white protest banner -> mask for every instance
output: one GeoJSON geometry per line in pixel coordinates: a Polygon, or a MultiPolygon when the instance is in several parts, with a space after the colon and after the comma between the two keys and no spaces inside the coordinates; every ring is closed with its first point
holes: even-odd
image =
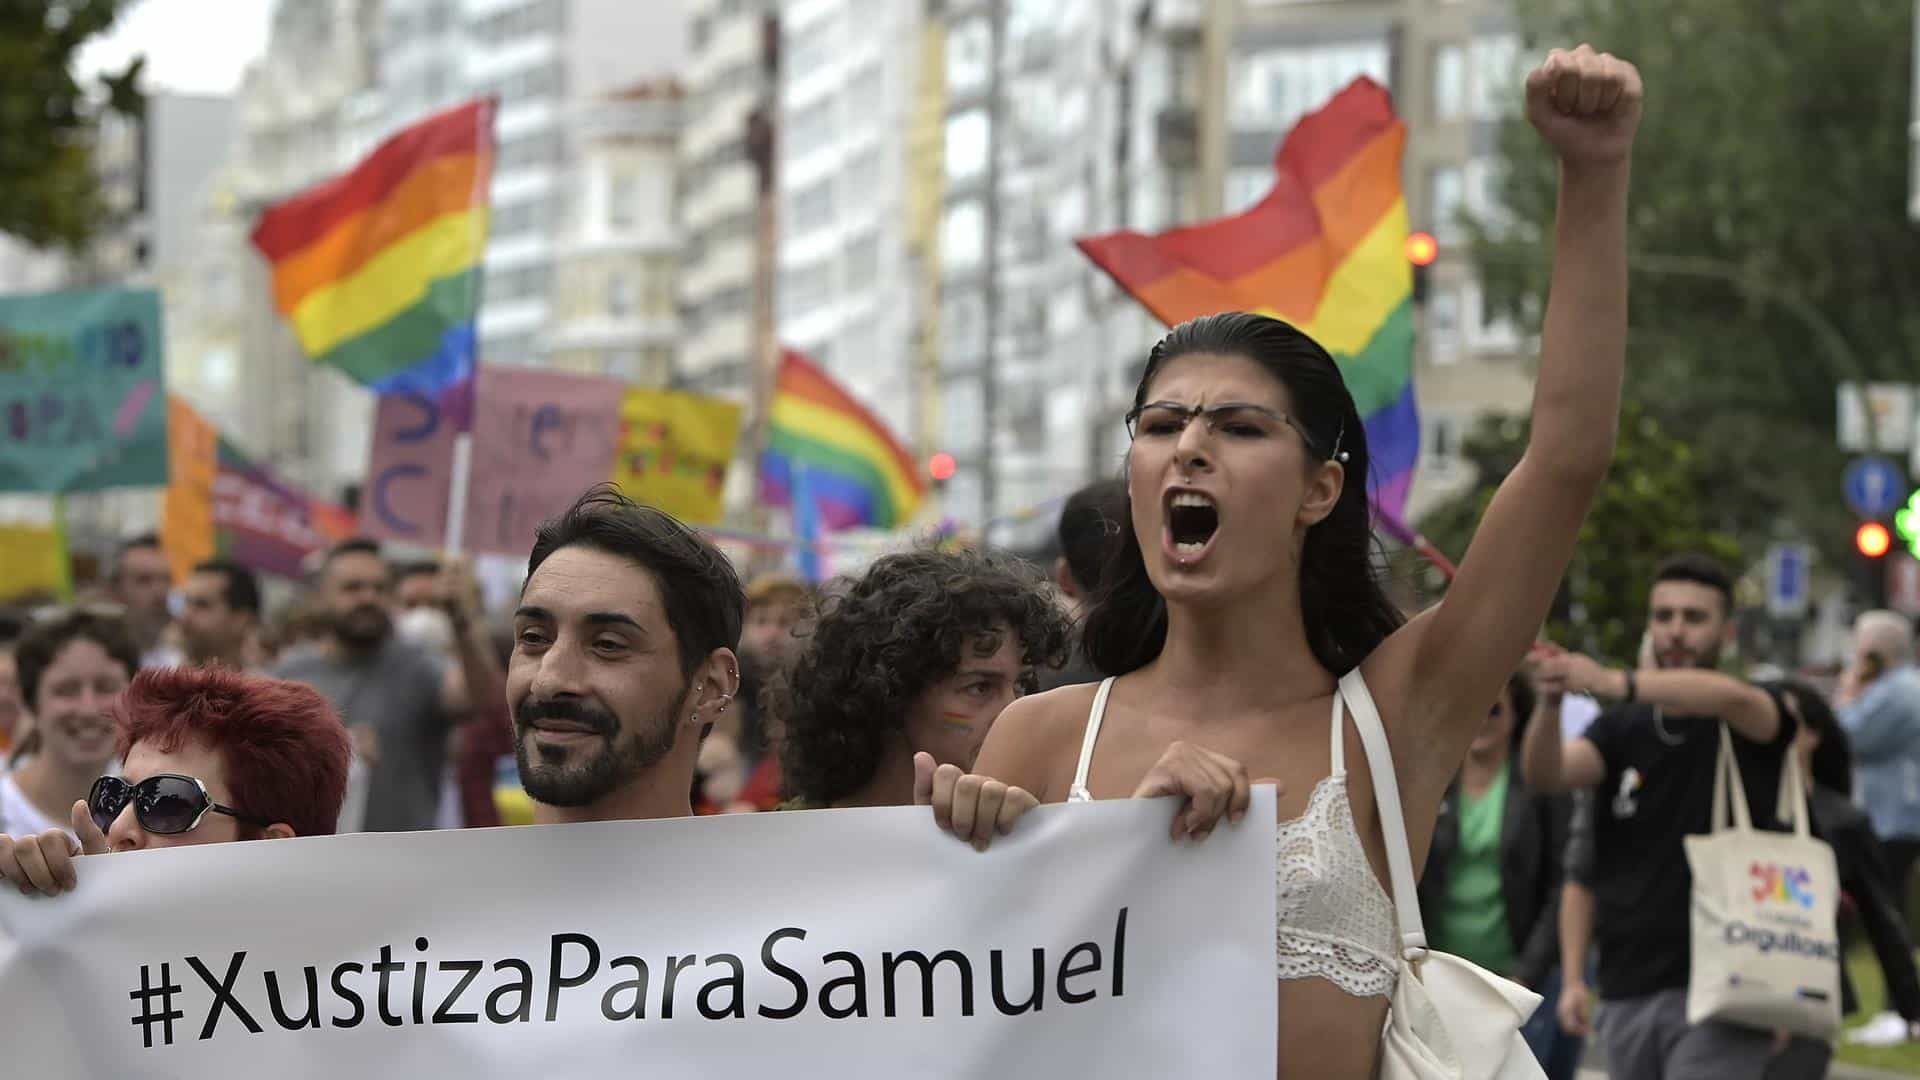
{"type": "Polygon", "coordinates": [[[1245,819],[1198,844],[1169,842],[1170,799],[1040,807],[984,855],[938,831],[924,807],[821,811],[431,833],[371,834],[166,849],[82,859],[79,890],[53,899],[0,895],[0,1073],[27,1077],[419,1077],[638,1076],[879,1078],[1269,1076],[1274,1074],[1274,800],[1262,787],[1245,819]]]}

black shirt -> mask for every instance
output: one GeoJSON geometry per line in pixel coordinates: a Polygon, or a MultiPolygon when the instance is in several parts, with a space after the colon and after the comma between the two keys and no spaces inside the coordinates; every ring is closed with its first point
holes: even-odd
{"type": "MultiPolygon", "coordinates": [[[[1691,876],[1684,852],[1682,837],[1710,829],[1713,774],[1720,746],[1718,722],[1710,718],[1666,716],[1650,705],[1638,704],[1610,709],[1595,720],[1584,736],[1597,747],[1607,767],[1604,781],[1594,795],[1594,856],[1592,884],[1596,900],[1596,940],[1600,952],[1598,978],[1602,999],[1622,1000],[1689,985],[1691,876]]],[[[1792,720],[1783,714],[1777,737],[1764,747],[1734,733],[1735,753],[1756,827],[1777,828],[1774,812],[1785,751],[1794,736],[1792,720]]]]}

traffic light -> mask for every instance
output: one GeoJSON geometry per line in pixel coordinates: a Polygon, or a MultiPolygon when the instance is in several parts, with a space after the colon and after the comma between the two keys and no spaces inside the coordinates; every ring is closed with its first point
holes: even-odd
{"type": "Polygon", "coordinates": [[[1892,546],[1892,538],[1886,526],[1878,522],[1865,522],[1856,531],[1856,548],[1859,553],[1869,559],[1878,559],[1886,555],[1892,546]]]}
{"type": "Polygon", "coordinates": [[[1920,490],[1916,490],[1911,495],[1905,506],[1897,511],[1894,518],[1895,527],[1910,552],[1916,558],[1920,558],[1920,490]]]}
{"type": "Polygon", "coordinates": [[[1409,235],[1406,244],[1406,255],[1412,267],[1412,278],[1413,299],[1416,304],[1423,304],[1427,295],[1427,281],[1428,269],[1437,258],[1438,246],[1436,239],[1430,234],[1425,232],[1414,232],[1409,235]]]}
{"type": "Polygon", "coordinates": [[[952,479],[957,471],[957,461],[950,453],[940,452],[932,455],[929,459],[927,467],[929,477],[937,487],[952,479]]]}

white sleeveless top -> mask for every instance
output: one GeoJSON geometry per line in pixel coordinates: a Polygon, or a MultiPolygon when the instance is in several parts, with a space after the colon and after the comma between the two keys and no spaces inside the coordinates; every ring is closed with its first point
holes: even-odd
{"type": "MultiPolygon", "coordinates": [[[[1399,967],[1400,935],[1392,901],[1375,876],[1360,839],[1349,802],[1344,755],[1343,721],[1346,710],[1343,694],[1336,689],[1332,708],[1331,773],[1314,787],[1303,814],[1278,826],[1276,858],[1276,973],[1281,980],[1322,977],[1354,997],[1387,996],[1393,992],[1399,967]]],[[[1092,800],[1086,785],[1095,744],[1114,682],[1111,677],[1101,684],[1091,710],[1069,802],[1092,800]]]]}

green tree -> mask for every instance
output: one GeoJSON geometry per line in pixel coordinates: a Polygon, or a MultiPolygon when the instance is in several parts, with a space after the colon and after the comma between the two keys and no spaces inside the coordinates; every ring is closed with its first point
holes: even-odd
{"type": "MultiPolygon", "coordinates": [[[[1757,3],[1752,0],[1514,0],[1529,52],[1583,39],[1635,62],[1643,73],[1649,101],[1636,146],[1629,240],[1632,289],[1627,396],[1690,448],[1704,521],[1737,537],[1749,551],[1794,532],[1814,542],[1835,566],[1848,558],[1853,524],[1839,493],[1844,457],[1835,447],[1835,383],[1860,377],[1920,381],[1920,238],[1906,220],[1912,0],[1855,0],[1849,3],[1757,3]]],[[[1475,223],[1473,257],[1495,307],[1535,326],[1543,308],[1557,173],[1523,119],[1515,115],[1500,130],[1505,221],[1475,223]]]]}
{"type": "Polygon", "coordinates": [[[36,246],[82,247],[103,222],[104,214],[93,157],[94,136],[101,110],[109,108],[139,116],[141,100],[136,85],[140,62],[91,91],[72,76],[73,57],[88,40],[107,30],[128,0],[5,0],[0,3],[0,229],[36,246]]]}
{"type": "MultiPolygon", "coordinates": [[[[1673,436],[1648,412],[1630,403],[1624,410],[1618,448],[1608,479],[1579,535],[1578,546],[1547,630],[1553,640],[1620,664],[1634,661],[1644,623],[1646,593],[1658,564],[1671,555],[1689,551],[1705,552],[1737,567],[1741,550],[1735,540],[1709,523],[1704,493],[1708,481],[1700,458],[1689,444],[1673,436]]],[[[1462,455],[1480,477],[1474,488],[1437,508],[1422,520],[1422,532],[1442,550],[1457,557],[1464,552],[1499,482],[1517,463],[1526,444],[1529,424],[1525,417],[1486,416],[1462,442],[1462,455]]]]}

